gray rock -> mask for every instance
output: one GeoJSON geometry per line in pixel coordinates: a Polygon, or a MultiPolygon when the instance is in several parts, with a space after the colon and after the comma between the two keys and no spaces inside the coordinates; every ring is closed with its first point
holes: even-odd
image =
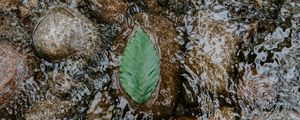
{"type": "Polygon", "coordinates": [[[57,62],[61,60],[69,57],[73,55],[82,56],[88,60],[92,55],[96,49],[100,48],[100,41],[97,37],[97,31],[94,25],[86,18],[82,14],[76,10],[63,7],[54,7],[48,11],[46,15],[42,18],[35,28],[33,36],[33,43],[37,53],[46,59],[52,61],[57,62]]]}

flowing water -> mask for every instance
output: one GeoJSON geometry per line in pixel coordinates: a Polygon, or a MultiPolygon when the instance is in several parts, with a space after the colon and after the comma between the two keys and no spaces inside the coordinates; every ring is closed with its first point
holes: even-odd
{"type": "MultiPolygon", "coordinates": [[[[137,119],[282,119],[300,120],[300,2],[296,0],[173,0],[119,0],[118,2],[109,0],[104,1],[96,0],[0,0],[0,43],[11,47],[23,57],[26,65],[27,75],[23,79],[17,81],[17,87],[12,96],[0,111],[0,118],[7,119],[137,119]],[[119,90],[116,74],[120,55],[116,48],[125,44],[115,44],[116,40],[128,35],[128,29],[131,23],[138,23],[157,31],[157,35],[167,41],[172,40],[176,45],[163,45],[160,52],[175,53],[165,58],[172,63],[179,62],[170,66],[179,69],[177,74],[165,74],[175,79],[177,83],[169,83],[163,88],[159,88],[159,94],[165,98],[156,103],[166,106],[161,108],[155,106],[140,110],[136,109],[126,97],[119,90]],[[94,52],[88,60],[80,55],[54,62],[38,54],[33,39],[34,30],[40,19],[54,6],[63,6],[78,10],[85,17],[94,23],[97,30],[95,36],[102,44],[89,50],[94,52]],[[170,88],[175,88],[176,94],[174,99],[166,99],[172,96],[170,88]]],[[[4,102],[6,96],[0,92],[0,103],[4,102]]],[[[0,51],[0,66],[4,66],[1,60],[5,53],[0,51]]],[[[2,83],[0,83],[0,90],[4,89],[2,83]]],[[[81,41],[78,46],[82,44],[89,44],[81,41]]],[[[0,76],[6,77],[2,72],[0,76]]]]}

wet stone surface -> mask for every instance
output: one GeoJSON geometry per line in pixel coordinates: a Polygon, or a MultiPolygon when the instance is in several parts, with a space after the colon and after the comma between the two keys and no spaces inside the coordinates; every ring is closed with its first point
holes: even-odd
{"type": "Polygon", "coordinates": [[[167,9],[175,14],[185,14],[194,6],[191,6],[192,2],[191,0],[157,0],[158,4],[164,8],[168,8],[167,9]]]}
{"type": "Polygon", "coordinates": [[[91,103],[91,104],[87,113],[88,113],[87,119],[88,118],[90,120],[98,119],[102,119],[106,120],[110,119],[114,117],[114,112],[116,107],[115,104],[115,99],[112,95],[110,88],[106,87],[105,87],[103,91],[101,91],[97,92],[94,99],[91,103]]]}
{"type": "Polygon", "coordinates": [[[291,119],[295,120],[300,118],[300,81],[299,61],[300,53],[300,23],[300,3],[296,0],[246,0],[242,1],[230,0],[108,0],[0,0],[0,119],[7,119],[163,119],[213,119],[291,119]],[[119,83],[119,62],[127,42],[127,37],[135,25],[140,25],[155,38],[155,46],[159,49],[161,66],[159,85],[148,101],[143,105],[135,104],[122,89],[119,83]]]}
{"type": "Polygon", "coordinates": [[[42,101],[34,104],[36,105],[32,106],[26,115],[25,115],[27,120],[44,119],[65,119],[70,118],[72,117],[70,113],[72,113],[72,103],[71,103],[67,101],[63,101],[56,100],[52,101],[42,101]]]}
{"type": "Polygon", "coordinates": [[[26,68],[24,60],[21,55],[8,46],[2,45],[0,45],[0,90],[0,108],[1,108],[5,107],[5,103],[8,102],[13,95],[21,81],[25,79],[24,78],[26,74],[27,68],[26,68]]]}
{"type": "Polygon", "coordinates": [[[30,101],[27,100],[30,99],[30,95],[34,95],[34,91],[32,88],[33,83],[32,82],[33,79],[38,78],[40,72],[36,68],[39,61],[35,57],[30,49],[23,46],[20,46],[16,44],[12,44],[7,42],[0,42],[1,50],[1,79],[4,82],[1,82],[3,95],[7,97],[2,98],[2,104],[5,100],[9,100],[0,106],[2,106],[0,110],[1,118],[13,118],[15,119],[24,117],[23,114],[26,110],[28,106],[27,105],[30,101]]]}
{"type": "Polygon", "coordinates": [[[46,59],[48,60],[57,62],[58,61],[69,57],[76,53],[80,53],[84,56],[91,56],[92,52],[96,49],[96,46],[100,46],[100,40],[97,40],[96,35],[96,29],[91,22],[86,19],[82,14],[75,10],[65,7],[55,7],[50,9],[37,25],[34,31],[33,38],[33,43],[35,46],[37,54],[38,53],[46,59]]]}
{"type": "Polygon", "coordinates": [[[122,23],[124,20],[127,13],[127,6],[126,0],[95,0],[89,1],[91,0],[85,0],[88,4],[89,2],[89,6],[93,14],[97,17],[104,22],[111,23],[122,23]]]}
{"type": "MultiPolygon", "coordinates": [[[[202,16],[201,18],[197,18],[193,17],[187,19],[190,23],[191,30],[187,31],[188,37],[187,36],[188,42],[184,44],[185,49],[185,59],[182,65],[184,72],[182,75],[184,79],[182,89],[183,100],[185,105],[189,105],[195,107],[196,111],[199,110],[198,113],[201,111],[210,116],[209,114],[214,114],[214,107],[218,106],[218,104],[214,104],[221,96],[230,97],[234,92],[234,82],[232,74],[234,71],[234,65],[236,60],[235,55],[237,51],[238,41],[237,36],[235,36],[233,32],[225,29],[230,27],[230,23],[225,20],[214,19],[214,13],[210,10],[203,11],[198,11],[198,15],[202,16]]],[[[182,30],[181,26],[178,28],[182,30]]]]}
{"type": "Polygon", "coordinates": [[[0,10],[2,11],[3,10],[10,9],[10,7],[16,7],[16,6],[21,4],[21,1],[15,0],[1,0],[0,3],[0,10]]]}

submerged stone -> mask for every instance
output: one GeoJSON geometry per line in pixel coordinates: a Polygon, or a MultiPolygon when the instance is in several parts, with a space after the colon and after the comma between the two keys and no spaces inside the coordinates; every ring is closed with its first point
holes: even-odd
{"type": "Polygon", "coordinates": [[[198,120],[198,118],[194,116],[177,116],[179,117],[175,117],[170,120],[198,120]]]}
{"type": "Polygon", "coordinates": [[[53,74],[49,76],[53,77],[49,79],[49,84],[50,88],[46,90],[48,90],[55,96],[61,99],[62,100],[71,100],[74,102],[81,103],[79,102],[83,101],[87,100],[88,96],[90,96],[94,90],[90,85],[93,84],[92,81],[84,81],[84,79],[74,78],[74,76],[72,74],[71,76],[67,74],[63,73],[59,73],[55,75],[53,74]]]}
{"type": "Polygon", "coordinates": [[[125,15],[127,11],[127,7],[126,0],[93,0],[87,2],[90,3],[90,7],[92,11],[95,15],[96,16],[101,20],[110,23],[115,23],[113,22],[119,23],[123,23],[124,21],[125,15]]]}
{"type": "MultiPolygon", "coordinates": [[[[238,40],[234,34],[234,33],[226,31],[226,29],[229,25],[225,22],[221,20],[215,20],[210,18],[211,14],[208,9],[207,11],[199,11],[198,15],[202,17],[195,17],[192,24],[190,33],[188,33],[187,39],[190,41],[185,44],[186,53],[185,56],[186,57],[183,66],[184,71],[183,76],[186,80],[183,87],[183,94],[185,101],[187,105],[194,105],[201,106],[200,103],[205,98],[201,97],[201,93],[207,93],[217,95],[226,95],[234,91],[234,86],[231,74],[233,71],[234,65],[236,61],[235,55],[237,51],[238,40]],[[195,101],[195,97],[197,98],[195,101]]],[[[212,106],[208,106],[208,108],[212,108],[212,106]]]]}
{"type": "Polygon", "coordinates": [[[114,104],[114,98],[110,95],[113,95],[107,90],[103,90],[97,93],[96,94],[93,101],[91,103],[89,107],[89,109],[87,113],[87,119],[92,120],[98,119],[105,120],[109,120],[113,118],[113,112],[115,107],[114,104]]]}
{"type": "Polygon", "coordinates": [[[21,4],[21,1],[17,0],[0,0],[0,8],[1,12],[3,10],[9,9],[13,7],[17,7],[16,6],[21,4]]]}
{"type": "Polygon", "coordinates": [[[249,34],[257,36],[250,39],[241,45],[242,47],[241,51],[239,55],[243,58],[240,65],[239,63],[238,83],[236,87],[238,100],[241,111],[242,119],[299,119],[299,111],[300,105],[298,101],[300,100],[299,93],[300,95],[299,82],[299,41],[299,29],[298,24],[300,11],[299,6],[300,6],[299,1],[286,0],[281,8],[277,20],[274,20],[272,27],[274,29],[270,29],[269,24],[261,24],[265,22],[259,22],[253,25],[253,29],[249,34]]]}
{"type": "Polygon", "coordinates": [[[218,111],[214,111],[216,112],[207,118],[210,120],[233,120],[238,119],[239,115],[235,112],[234,108],[226,106],[221,107],[218,111]]]}
{"type": "Polygon", "coordinates": [[[0,44],[0,108],[1,108],[5,107],[5,103],[11,98],[16,90],[18,85],[23,79],[25,77],[27,68],[26,67],[25,62],[21,55],[11,48],[9,46],[3,45],[0,44]]]}
{"type": "Polygon", "coordinates": [[[192,7],[193,7],[192,1],[190,0],[157,0],[157,1],[161,7],[163,7],[176,14],[186,14],[191,8],[192,7]]]}
{"type": "Polygon", "coordinates": [[[15,119],[22,118],[24,113],[28,106],[29,98],[37,92],[32,92],[36,86],[32,87],[27,87],[33,84],[32,79],[38,79],[39,75],[39,71],[38,66],[40,62],[39,61],[34,54],[33,50],[31,47],[30,42],[31,40],[30,30],[22,25],[21,21],[17,18],[17,14],[11,11],[3,12],[3,14],[1,10],[0,23],[0,82],[1,90],[0,94],[1,98],[0,107],[0,119],[15,119]],[[6,99],[7,102],[3,103],[6,99]],[[2,95],[5,96],[2,99],[2,95]]]}
{"type": "Polygon", "coordinates": [[[61,60],[69,57],[73,55],[83,56],[85,58],[89,59],[96,50],[94,49],[98,49],[101,41],[97,37],[97,31],[94,25],[84,16],[79,12],[77,10],[64,7],[54,7],[48,11],[46,15],[42,18],[36,26],[34,31],[33,38],[33,43],[37,53],[44,58],[51,61],[57,62],[61,60]]]}
{"type": "Polygon", "coordinates": [[[64,101],[56,100],[50,101],[44,100],[46,101],[42,101],[35,103],[35,105],[27,112],[26,117],[27,120],[45,119],[68,119],[72,118],[72,116],[68,114],[73,113],[69,111],[73,110],[72,109],[73,105],[70,101],[64,101]]]}

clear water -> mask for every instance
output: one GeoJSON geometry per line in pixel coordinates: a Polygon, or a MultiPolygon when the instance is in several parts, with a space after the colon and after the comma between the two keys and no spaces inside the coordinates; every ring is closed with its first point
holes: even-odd
{"type": "Polygon", "coordinates": [[[142,1],[127,0],[126,4],[129,6],[122,22],[126,23],[132,21],[129,16],[143,12],[146,16],[152,14],[163,17],[170,21],[176,29],[178,35],[176,40],[181,47],[177,54],[176,60],[180,62],[181,75],[177,98],[173,111],[169,116],[156,116],[142,111],[138,111],[131,107],[126,99],[115,92],[118,88],[111,75],[111,70],[115,65],[111,60],[115,57],[112,51],[113,40],[116,39],[123,26],[116,22],[103,22],[90,7],[91,1],[69,0],[39,0],[37,6],[30,4],[33,0],[24,0],[7,7],[0,6],[0,40],[11,43],[19,49],[30,65],[30,76],[21,82],[17,91],[5,108],[0,109],[0,118],[11,119],[55,119],[50,117],[65,119],[88,119],[93,114],[102,119],[156,119],[160,118],[169,119],[262,119],[300,119],[300,13],[300,3],[296,0],[271,0],[265,1],[257,0],[253,1],[217,0],[169,0],[157,0],[159,4],[156,6],[148,3],[157,1],[146,2],[142,1]],[[103,41],[102,49],[94,55],[91,62],[86,62],[82,59],[68,59],[58,63],[53,63],[43,59],[35,54],[32,42],[33,29],[39,18],[43,16],[50,7],[64,5],[77,9],[90,19],[96,23],[103,41]]]}

